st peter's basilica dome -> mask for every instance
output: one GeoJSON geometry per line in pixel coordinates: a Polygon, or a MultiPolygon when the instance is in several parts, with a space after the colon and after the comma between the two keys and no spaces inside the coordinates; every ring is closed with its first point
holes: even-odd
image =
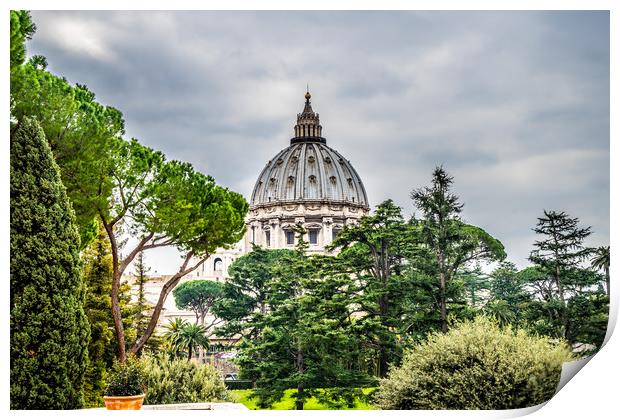
{"type": "Polygon", "coordinates": [[[368,208],[368,200],[362,181],[350,162],[335,150],[326,145],[326,140],[322,135],[322,127],[319,123],[319,115],[313,112],[310,102],[310,94],[307,92],[305,106],[303,112],[297,116],[297,123],[294,128],[295,135],[290,142],[290,146],[281,151],[269,161],[259,176],[252,193],[250,203],[251,208],[273,205],[277,203],[308,202],[336,202],[363,208],[368,208]]]}
{"type": "Polygon", "coordinates": [[[293,229],[295,225],[302,225],[305,229],[310,252],[324,252],[326,246],[330,244],[344,226],[355,223],[369,211],[368,199],[362,181],[350,162],[334,149],[328,146],[322,132],[318,114],[313,111],[310,101],[311,95],[307,91],[304,109],[297,117],[297,123],[294,127],[294,136],[290,141],[290,145],[275,155],[267,164],[260,174],[250,197],[250,207],[247,221],[248,229],[245,244],[247,250],[254,244],[269,248],[284,248],[294,246],[296,240],[293,229]]]}

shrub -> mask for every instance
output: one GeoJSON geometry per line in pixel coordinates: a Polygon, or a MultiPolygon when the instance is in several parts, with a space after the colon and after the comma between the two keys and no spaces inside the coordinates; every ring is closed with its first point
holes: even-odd
{"type": "Polygon", "coordinates": [[[83,309],[85,290],[80,273],[79,240],[74,213],[61,180],[59,168],[54,161],[51,150],[36,119],[25,118],[17,124],[11,136],[10,153],[10,397],[11,409],[75,409],[84,405],[83,388],[84,371],[88,363],[89,324],[83,309]]]}
{"type": "Polygon", "coordinates": [[[146,387],[146,375],[145,368],[142,362],[134,356],[129,356],[126,361],[122,363],[115,361],[108,377],[108,384],[105,393],[106,396],[130,396],[139,395],[145,393],[146,387]]]}
{"type": "Polygon", "coordinates": [[[228,400],[229,396],[222,378],[217,370],[210,365],[196,363],[185,359],[171,360],[169,356],[164,354],[160,354],[156,356],[144,356],[143,359],[147,373],[147,393],[144,404],[160,404],[191,403],[228,400]]]}
{"type": "Polygon", "coordinates": [[[426,342],[406,351],[401,366],[391,370],[388,378],[381,381],[377,397],[378,404],[385,409],[507,409],[527,407],[545,402],[552,397],[559,382],[562,364],[572,357],[564,343],[554,344],[546,337],[530,336],[523,330],[513,330],[510,326],[502,330],[494,320],[479,317],[474,320],[458,324],[446,334],[435,333],[430,335],[426,342]]]}

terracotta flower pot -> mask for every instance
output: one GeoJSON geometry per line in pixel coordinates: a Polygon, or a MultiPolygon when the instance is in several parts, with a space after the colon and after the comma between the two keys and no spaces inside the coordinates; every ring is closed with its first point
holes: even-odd
{"type": "Polygon", "coordinates": [[[145,397],[145,393],[140,395],[130,396],[104,396],[105,405],[107,410],[140,410],[142,406],[145,397]]]}

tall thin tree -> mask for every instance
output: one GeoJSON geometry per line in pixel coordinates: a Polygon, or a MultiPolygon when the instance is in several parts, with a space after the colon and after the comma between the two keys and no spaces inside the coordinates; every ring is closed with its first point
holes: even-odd
{"type": "Polygon", "coordinates": [[[10,406],[14,409],[70,409],[82,407],[84,403],[83,386],[84,373],[88,364],[89,324],[84,311],[85,289],[81,275],[79,249],[80,242],[73,211],[44,133],[37,121],[26,117],[18,123],[10,139],[10,357],[10,406]]]}
{"type": "Polygon", "coordinates": [[[436,167],[434,171],[431,186],[413,190],[410,196],[417,208],[421,211],[423,217],[415,222],[421,231],[426,245],[435,256],[438,281],[438,301],[441,329],[445,333],[448,329],[448,287],[458,270],[470,263],[482,260],[503,260],[506,255],[502,243],[491,236],[481,228],[463,223],[459,216],[464,205],[459,202],[459,197],[450,191],[454,179],[441,167],[436,167]]]}
{"type": "Polygon", "coordinates": [[[582,228],[578,226],[579,219],[570,217],[564,212],[549,211],[544,210],[544,216],[538,218],[538,222],[534,230],[535,234],[542,235],[543,239],[534,242],[535,249],[531,252],[529,260],[543,268],[552,278],[555,289],[555,296],[559,302],[559,318],[562,329],[563,338],[568,338],[570,325],[567,309],[567,300],[566,281],[569,274],[592,253],[592,249],[584,246],[583,242],[591,233],[591,227],[582,228]]]}

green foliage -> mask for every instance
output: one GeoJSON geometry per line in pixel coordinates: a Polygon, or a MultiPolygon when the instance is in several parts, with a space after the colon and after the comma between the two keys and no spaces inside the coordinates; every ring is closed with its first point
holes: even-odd
{"type": "Polygon", "coordinates": [[[267,407],[283,398],[287,389],[294,388],[295,408],[302,409],[309,398],[315,396],[331,404],[338,405],[343,401],[352,403],[353,386],[365,381],[367,377],[357,364],[360,346],[353,326],[348,302],[351,293],[350,280],[347,276],[324,276],[329,257],[308,257],[305,251],[307,244],[303,239],[304,229],[297,226],[297,249],[273,267],[267,284],[266,303],[267,311],[253,318],[247,327],[255,327],[257,333],[241,343],[238,360],[242,376],[256,382],[257,388],[254,393],[262,407],[267,407]],[[327,393],[323,388],[334,388],[327,393]]]}
{"type": "MultiPolygon", "coordinates": [[[[213,178],[195,171],[191,164],[174,161],[166,161],[163,154],[142,145],[135,140],[129,141],[117,140],[112,154],[111,167],[117,199],[98,209],[99,213],[113,245],[113,253],[120,254],[118,232],[125,231],[141,239],[137,246],[123,259],[119,258],[118,269],[113,285],[120,283],[120,277],[127,266],[140,251],[165,246],[174,246],[184,254],[185,261],[180,270],[167,282],[151,315],[147,329],[132,345],[131,352],[138,353],[150,337],[167,295],[179,281],[218,248],[230,246],[242,238],[245,231],[244,217],[249,205],[241,195],[215,184],[213,178]],[[193,258],[199,260],[194,266],[188,265],[193,258]]],[[[119,343],[124,342],[124,331],[116,331],[119,343]]],[[[123,358],[125,347],[119,344],[119,357],[123,358]]],[[[113,292],[113,305],[117,304],[113,292]]]]}
{"type": "Polygon", "coordinates": [[[542,239],[538,240],[534,243],[535,249],[531,252],[529,260],[538,266],[544,277],[548,279],[544,292],[547,296],[542,299],[554,306],[552,310],[555,321],[559,326],[559,337],[568,338],[570,334],[570,323],[568,317],[567,303],[570,293],[569,289],[571,275],[582,261],[590,255],[592,250],[583,246],[583,241],[591,232],[591,227],[583,228],[578,227],[579,220],[575,218],[570,218],[565,212],[545,211],[543,217],[538,218],[538,222],[534,230],[538,235],[542,235],[542,239]]]}
{"type": "Polygon", "coordinates": [[[190,360],[195,351],[201,348],[204,349],[208,349],[209,343],[206,328],[202,325],[189,323],[181,329],[179,346],[183,349],[187,349],[188,355],[188,360],[190,360]]]}
{"type": "Polygon", "coordinates": [[[75,218],[60,178],[59,169],[54,161],[43,132],[35,120],[25,117],[15,128],[11,136],[10,157],[10,320],[11,374],[10,403],[12,409],[67,409],[83,407],[83,378],[88,359],[89,325],[83,309],[85,290],[80,273],[79,238],[74,222],[75,218]]]}
{"type": "Polygon", "coordinates": [[[355,290],[348,298],[358,311],[356,326],[366,338],[366,346],[376,349],[377,369],[378,376],[386,376],[389,363],[399,361],[401,348],[396,336],[404,332],[409,323],[403,321],[408,311],[406,299],[414,293],[411,273],[407,270],[408,262],[413,255],[418,238],[410,225],[404,221],[400,208],[394,204],[392,200],[387,200],[377,206],[373,215],[362,217],[358,224],[344,228],[333,243],[331,249],[340,249],[339,257],[329,264],[331,275],[337,278],[343,274],[348,276],[355,290]]]}
{"type": "Polygon", "coordinates": [[[112,185],[110,175],[110,155],[112,140],[124,134],[124,123],[121,113],[112,107],[104,106],[95,101],[95,95],[83,85],[70,85],[66,80],[47,71],[45,58],[38,56],[32,57],[28,62],[24,62],[24,40],[31,38],[35,28],[27,12],[11,12],[11,115],[13,123],[27,116],[36,118],[43,130],[58,164],[63,183],[66,187],[68,196],[73,206],[83,249],[97,234],[97,226],[95,222],[98,208],[108,202],[112,194],[112,185]]]}
{"type": "Polygon", "coordinates": [[[606,286],[606,290],[608,297],[610,293],[610,275],[609,271],[610,263],[610,246],[597,247],[592,256],[591,263],[592,268],[598,270],[603,270],[605,274],[606,286]]]}
{"type": "Polygon", "coordinates": [[[161,354],[156,357],[146,355],[143,359],[147,374],[147,393],[144,404],[164,404],[227,401],[229,397],[222,378],[217,370],[209,365],[196,363],[183,359],[174,360],[165,355],[161,354]]]}
{"type": "Polygon", "coordinates": [[[391,370],[389,378],[382,380],[377,397],[379,405],[384,409],[510,409],[528,407],[546,402],[553,396],[559,382],[562,364],[572,358],[565,344],[552,344],[548,338],[528,335],[524,330],[502,329],[492,320],[479,317],[473,321],[457,324],[446,334],[431,334],[426,342],[414,347],[406,352],[401,366],[391,370]]]}
{"type": "Polygon", "coordinates": [[[20,65],[25,61],[26,54],[25,43],[26,40],[30,39],[36,30],[36,26],[32,21],[29,11],[10,11],[10,66],[11,70],[20,65]]]}
{"type": "Polygon", "coordinates": [[[190,360],[195,351],[201,348],[208,349],[209,343],[207,333],[207,329],[202,325],[190,323],[178,317],[169,322],[165,327],[167,330],[164,336],[170,350],[170,355],[177,358],[182,354],[187,353],[187,359],[190,360]]]}
{"type": "Polygon", "coordinates": [[[274,268],[294,255],[294,251],[285,249],[265,249],[254,245],[251,252],[236,259],[229,268],[229,276],[224,283],[223,294],[213,307],[214,314],[225,321],[225,325],[218,329],[218,334],[226,336],[232,336],[239,334],[245,337],[255,337],[260,333],[258,319],[267,312],[268,307],[267,302],[268,284],[272,277],[274,268]]]}
{"type": "Polygon", "coordinates": [[[84,271],[84,279],[87,291],[86,296],[85,310],[91,329],[90,342],[88,347],[89,359],[89,364],[86,372],[84,388],[86,405],[91,407],[102,406],[104,402],[102,397],[105,389],[105,381],[106,369],[111,366],[114,359],[113,336],[113,321],[111,313],[111,300],[110,296],[112,275],[112,262],[109,245],[105,233],[101,231],[98,236],[83,253],[84,271]]]}
{"type": "Polygon", "coordinates": [[[146,264],[144,260],[144,253],[143,251],[138,254],[135,263],[135,273],[134,273],[138,287],[137,301],[135,305],[135,321],[134,323],[137,335],[140,336],[145,333],[148,325],[149,319],[148,313],[152,310],[152,306],[146,301],[145,292],[145,285],[147,281],[147,275],[150,269],[146,264]]]}
{"type": "Polygon", "coordinates": [[[215,304],[223,295],[223,284],[219,282],[208,280],[196,280],[183,283],[173,290],[173,294],[177,308],[182,309],[190,310],[194,312],[196,316],[196,322],[203,324],[206,316],[215,304]]]}
{"type": "Polygon", "coordinates": [[[131,356],[123,363],[114,360],[114,364],[108,376],[108,383],[105,392],[105,396],[129,396],[140,395],[146,392],[147,388],[147,376],[148,368],[141,360],[134,356],[131,356]]]}
{"type": "Polygon", "coordinates": [[[164,327],[167,331],[163,335],[164,339],[167,344],[167,346],[171,352],[171,355],[175,357],[179,357],[182,347],[182,333],[189,323],[183,319],[178,317],[173,320],[171,320],[164,327]]]}
{"type": "Polygon", "coordinates": [[[438,304],[440,324],[443,332],[447,331],[448,325],[448,306],[451,295],[453,279],[459,270],[474,262],[503,260],[506,256],[503,245],[481,228],[463,223],[460,219],[459,215],[463,207],[457,196],[450,191],[453,180],[442,167],[436,167],[433,174],[432,185],[412,191],[411,197],[417,207],[423,215],[423,219],[414,219],[415,228],[420,231],[424,244],[435,260],[431,272],[436,275],[437,287],[435,294],[438,304]]]}
{"type": "Polygon", "coordinates": [[[601,345],[606,334],[609,309],[609,297],[603,289],[604,278],[600,274],[591,270],[577,267],[570,270],[564,270],[562,278],[563,301],[560,297],[555,276],[540,266],[531,266],[521,271],[519,275],[530,293],[532,299],[522,307],[524,326],[534,332],[560,338],[564,338],[572,344],[577,343],[584,343],[591,344],[597,347],[601,345]]]}

